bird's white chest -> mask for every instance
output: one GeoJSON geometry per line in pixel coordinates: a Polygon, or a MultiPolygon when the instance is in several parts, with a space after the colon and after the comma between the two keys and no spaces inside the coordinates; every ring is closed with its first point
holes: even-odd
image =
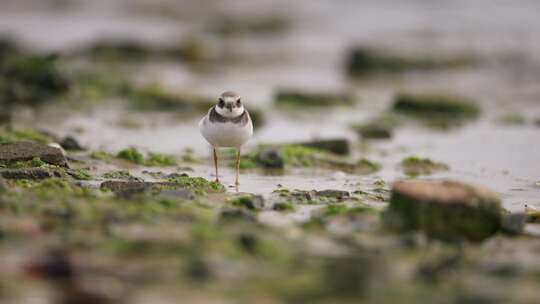
{"type": "Polygon", "coordinates": [[[250,119],[247,124],[243,125],[230,122],[211,122],[206,115],[199,124],[200,131],[204,138],[214,147],[234,147],[239,148],[249,140],[253,133],[253,126],[250,119]]]}

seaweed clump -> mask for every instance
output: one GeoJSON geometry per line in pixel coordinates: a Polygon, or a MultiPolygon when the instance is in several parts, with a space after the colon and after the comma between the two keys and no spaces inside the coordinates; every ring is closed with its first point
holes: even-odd
{"type": "MultiPolygon", "coordinates": [[[[120,151],[116,156],[117,158],[124,159],[139,165],[152,166],[173,166],[177,164],[175,159],[171,156],[155,153],[149,153],[146,158],[139,150],[133,147],[130,147],[120,151]]],[[[94,157],[98,159],[107,159],[109,155],[98,152],[95,155],[93,154],[94,157]]]]}

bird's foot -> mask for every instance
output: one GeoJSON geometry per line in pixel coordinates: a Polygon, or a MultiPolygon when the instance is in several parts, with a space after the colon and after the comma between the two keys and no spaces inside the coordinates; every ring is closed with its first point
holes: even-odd
{"type": "Polygon", "coordinates": [[[220,183],[220,182],[219,178],[217,178],[213,181],[216,183],[220,183]]]}

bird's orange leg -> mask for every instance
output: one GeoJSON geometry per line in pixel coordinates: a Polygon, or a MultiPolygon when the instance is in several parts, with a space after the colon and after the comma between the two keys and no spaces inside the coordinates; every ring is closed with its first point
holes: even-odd
{"type": "Polygon", "coordinates": [[[215,167],[215,182],[218,182],[219,184],[218,167],[218,161],[216,149],[217,148],[213,148],[214,163],[215,167]]]}

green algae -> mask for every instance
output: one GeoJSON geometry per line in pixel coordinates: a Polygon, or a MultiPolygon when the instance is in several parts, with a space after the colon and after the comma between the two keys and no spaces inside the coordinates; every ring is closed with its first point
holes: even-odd
{"type": "Polygon", "coordinates": [[[428,175],[438,172],[445,171],[449,170],[449,166],[443,163],[437,162],[427,158],[422,158],[411,156],[402,160],[400,164],[405,174],[409,176],[428,175]]]}
{"type": "Polygon", "coordinates": [[[272,210],[282,212],[292,212],[296,211],[296,208],[294,204],[289,202],[277,202],[272,206],[272,210]]]}
{"type": "Polygon", "coordinates": [[[226,190],[223,185],[217,182],[207,180],[201,177],[178,176],[173,178],[168,179],[168,181],[174,184],[179,187],[183,187],[202,192],[222,192],[226,190]]]}
{"type": "Polygon", "coordinates": [[[107,179],[112,179],[131,180],[138,180],[138,178],[137,178],[132,175],[131,175],[129,171],[121,170],[115,170],[117,171],[112,171],[104,173],[102,176],[107,179]]]}
{"type": "Polygon", "coordinates": [[[15,168],[26,168],[41,167],[46,165],[48,164],[44,162],[38,157],[36,157],[31,160],[27,161],[19,161],[13,164],[12,167],[15,168]]]}
{"type": "MultiPolygon", "coordinates": [[[[171,156],[157,153],[149,153],[147,157],[146,157],[137,149],[133,147],[130,147],[125,149],[118,152],[116,157],[120,159],[124,159],[139,165],[160,167],[173,166],[177,165],[175,158],[171,156]]],[[[103,155],[105,159],[109,158],[107,154],[103,155]]],[[[98,154],[97,157],[103,156],[98,154]]]]}
{"type": "Polygon", "coordinates": [[[158,166],[162,167],[169,166],[173,166],[177,165],[177,163],[175,159],[171,156],[157,153],[149,153],[149,154],[145,161],[145,165],[148,166],[158,166]]]}
{"type": "Polygon", "coordinates": [[[135,148],[134,147],[130,147],[125,149],[118,152],[116,156],[117,158],[124,159],[139,165],[143,165],[145,162],[144,155],[135,148]]]}
{"type": "Polygon", "coordinates": [[[77,169],[70,169],[66,170],[66,173],[72,177],[77,180],[91,180],[95,178],[85,169],[79,168],[77,169]]]}
{"type": "Polygon", "coordinates": [[[52,141],[52,139],[46,135],[36,130],[28,128],[19,128],[8,130],[2,128],[0,131],[0,144],[12,143],[19,141],[33,141],[41,143],[48,143],[52,141]]]}

